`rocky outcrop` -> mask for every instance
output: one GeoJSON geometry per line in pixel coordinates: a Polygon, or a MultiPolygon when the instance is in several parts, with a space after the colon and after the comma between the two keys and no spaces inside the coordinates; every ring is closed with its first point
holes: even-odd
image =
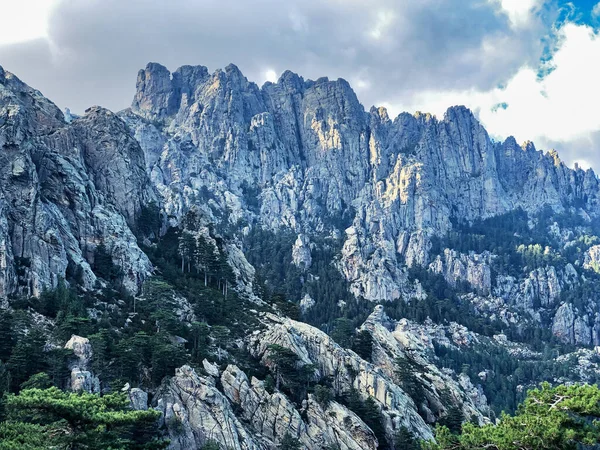
{"type": "Polygon", "coordinates": [[[152,268],[148,259],[138,247],[131,229],[143,203],[156,198],[144,169],[144,157],[141,149],[117,116],[99,108],[91,108],[84,117],[67,123],[59,109],[37,91],[27,86],[12,74],[1,70],[0,84],[0,146],[4,160],[0,174],[0,293],[4,296],[12,294],[38,295],[43,289],[55,287],[60,278],[72,279],[86,288],[94,288],[97,278],[92,269],[96,247],[101,243],[105,245],[116,264],[122,267],[124,275],[123,286],[133,293],[152,268]]]}
{"type": "Polygon", "coordinates": [[[310,242],[307,237],[303,234],[299,234],[292,248],[292,263],[297,267],[304,270],[309,269],[312,263],[311,251],[310,246],[310,242]]]}
{"type": "MultiPolygon", "coordinates": [[[[290,230],[297,238],[291,249],[291,263],[303,271],[301,283],[311,283],[321,244],[342,250],[331,259],[356,297],[376,302],[398,299],[418,301],[426,298],[425,290],[408,269],[420,267],[442,275],[450,285],[468,289],[458,300],[472,304],[474,313],[509,325],[551,324],[553,333],[565,342],[584,346],[600,344],[600,309],[594,297],[561,303],[566,291],[586,281],[587,270],[600,271],[600,246],[592,245],[572,264],[561,263],[492,277],[491,266],[496,256],[488,252],[463,254],[450,248],[432,256],[433,244],[458,222],[469,223],[521,208],[530,214],[547,205],[555,212],[570,212],[589,225],[600,213],[600,189],[594,171],[567,168],[553,151],[543,155],[529,142],[519,147],[513,138],[494,143],[467,107],[450,107],[443,117],[404,113],[392,120],[383,107],[365,111],[346,80],[308,80],[288,71],[276,82],[257,87],[232,64],[211,74],[204,66],[183,66],[172,73],[155,62],[139,72],[132,107],[118,114],[94,105],[82,117],[61,111],[51,102],[0,67],[0,301],[7,308],[12,295],[35,296],[63,280],[89,290],[103,286],[95,260],[101,246],[121,270],[123,288],[133,295],[153,270],[133,233],[152,202],[161,207],[166,226],[179,224],[185,213],[197,212],[198,223],[191,238],[202,238],[226,259],[235,276],[238,294],[261,304],[252,287],[257,274],[242,251],[243,238],[255,227],[290,230]]],[[[516,358],[527,352],[500,335],[487,339],[456,323],[391,321],[379,306],[360,328],[373,336],[372,362],[368,362],[309,325],[268,314],[261,315],[262,327],[245,340],[250,353],[270,367],[267,347],[274,343],[290,349],[306,364],[315,365],[315,380],[328,384],[339,398],[354,389],[380,407],[389,438],[403,425],[420,438],[431,439],[429,424],[445,416],[449,402],[460,406],[465,416],[486,423],[490,412],[478,381],[437,367],[433,343],[457,350],[486,344],[503,346],[516,358]],[[415,375],[425,390],[422,398],[413,399],[401,388],[395,365],[403,357],[419,368],[415,375]]],[[[312,450],[326,444],[344,449],[377,448],[378,442],[363,421],[336,400],[321,405],[311,394],[301,406],[232,365],[225,370],[203,360],[204,378],[185,365],[160,387],[152,403],[160,410],[174,449],[199,448],[210,438],[231,449],[274,449],[288,432],[312,450]]],[[[88,340],[74,335],[64,347],[74,351],[69,388],[75,391],[100,392],[99,382],[90,369],[92,350],[88,340]]],[[[563,226],[559,219],[545,230],[557,250],[595,243],[583,226],[563,226]]],[[[159,293],[182,323],[197,321],[192,304],[171,290],[159,293]]],[[[127,387],[126,391],[135,409],[148,407],[148,393],[127,387]]],[[[304,312],[316,304],[303,286],[301,304],[304,312]]],[[[593,366],[589,351],[583,363],[593,366]]],[[[494,375],[482,370],[481,381],[494,375]]],[[[530,216],[530,231],[537,225],[530,216]]]]}
{"type": "Polygon", "coordinates": [[[371,301],[395,299],[401,297],[409,299],[424,299],[424,294],[418,281],[410,282],[407,272],[399,259],[394,246],[390,243],[382,243],[379,249],[368,243],[369,239],[363,231],[353,226],[345,229],[346,237],[341,254],[341,259],[338,264],[340,270],[350,284],[350,291],[357,297],[361,297],[371,301]]]}
{"type": "Polygon", "coordinates": [[[434,261],[429,266],[429,270],[435,273],[441,274],[451,286],[455,286],[458,281],[468,282],[475,291],[482,294],[488,294],[491,290],[491,272],[490,265],[492,260],[492,256],[488,251],[481,254],[472,253],[468,255],[462,254],[450,249],[445,249],[442,255],[438,255],[434,261]]]}
{"type": "Polygon", "coordinates": [[[588,346],[593,345],[600,345],[600,313],[596,312],[581,312],[570,303],[562,303],[556,312],[552,324],[552,330],[553,334],[566,343],[588,346]]]}
{"type": "Polygon", "coordinates": [[[153,407],[162,412],[161,425],[165,427],[170,441],[170,449],[179,450],[200,448],[210,440],[216,441],[223,447],[238,450],[255,450],[267,448],[264,444],[259,444],[235,415],[227,398],[216,388],[214,380],[199,376],[190,366],[184,366],[176,370],[175,376],[161,385],[153,400],[153,407]]]}
{"type": "Polygon", "coordinates": [[[414,435],[423,439],[432,439],[431,431],[419,415],[412,399],[394,383],[390,376],[378,367],[363,360],[353,352],[342,348],[323,332],[307,324],[267,314],[264,318],[267,328],[263,331],[255,332],[249,339],[248,347],[253,356],[260,358],[263,364],[270,365],[267,349],[269,345],[276,344],[290,349],[299,357],[303,364],[313,364],[316,368],[316,379],[330,379],[334,394],[342,396],[349,393],[351,389],[355,389],[364,397],[371,397],[380,408],[385,419],[385,427],[390,437],[402,426],[407,427],[414,435]]]}
{"type": "Polygon", "coordinates": [[[423,398],[414,399],[421,414],[431,422],[437,421],[446,414],[449,406],[457,405],[462,409],[464,417],[476,417],[481,424],[489,421],[490,409],[481,387],[474,386],[467,376],[440,370],[430,358],[433,353],[433,341],[448,347],[459,347],[470,346],[477,339],[465,328],[453,323],[447,331],[433,331],[424,326],[411,323],[405,319],[395,322],[389,319],[385,313],[382,306],[378,304],[360,329],[369,331],[373,339],[372,362],[390,377],[400,383],[396,375],[398,359],[410,360],[416,378],[422,387],[423,398]],[[452,336],[452,341],[448,341],[447,335],[452,336]]]}
{"type": "Polygon", "coordinates": [[[589,269],[587,270],[592,270],[597,273],[600,273],[600,245],[594,245],[589,248],[585,253],[584,258],[584,268],[589,269]]]}
{"type": "MultiPolygon", "coordinates": [[[[402,114],[392,121],[383,107],[365,111],[346,81],[321,78],[313,82],[286,71],[276,83],[267,83],[261,88],[249,82],[233,64],[210,75],[204,66],[183,66],[172,73],[154,62],[140,72],[132,108],[121,113],[144,150],[152,179],[163,198],[167,214],[178,218],[191,206],[209,195],[215,209],[225,212],[231,224],[241,217],[273,229],[288,227],[304,235],[329,229],[346,230],[344,249],[338,266],[351,285],[352,293],[374,301],[421,295],[409,284],[402,265],[429,265],[430,236],[444,233],[452,227],[451,218],[468,222],[521,208],[534,212],[546,204],[559,212],[577,200],[591,216],[597,216],[599,203],[598,180],[592,171],[570,170],[553,153],[541,154],[530,142],[518,147],[513,137],[496,144],[467,108],[453,106],[441,120],[427,114],[402,114]]],[[[485,272],[481,284],[478,288],[490,290],[485,272]]],[[[450,263],[443,271],[461,270],[450,263]]]]}
{"type": "Polygon", "coordinates": [[[139,388],[130,388],[128,383],[122,390],[122,391],[126,392],[129,398],[132,409],[141,411],[148,409],[148,393],[143,390],[139,388]]]}
{"type": "Polygon", "coordinates": [[[223,391],[230,401],[241,409],[243,419],[251,424],[254,431],[274,442],[279,442],[287,433],[296,438],[308,449],[318,449],[328,446],[357,450],[377,448],[377,440],[370,429],[353,413],[339,403],[331,401],[325,406],[319,405],[311,395],[303,408],[304,419],[293,403],[281,393],[277,392],[270,394],[264,389],[264,383],[254,378],[250,381],[242,370],[230,364],[221,377],[223,391]]]}
{"type": "Polygon", "coordinates": [[[554,306],[564,288],[568,288],[576,285],[579,281],[578,273],[572,264],[567,264],[564,269],[557,271],[554,266],[541,267],[530,272],[527,277],[519,281],[511,276],[501,275],[497,277],[496,284],[494,291],[495,295],[502,298],[507,302],[526,312],[530,313],[534,317],[538,317],[538,308],[550,308],[554,306]]]}
{"type": "Polygon", "coordinates": [[[144,155],[137,141],[130,134],[124,122],[113,113],[106,109],[95,106],[88,109],[83,117],[72,122],[72,126],[63,129],[58,132],[65,135],[54,137],[58,152],[70,143],[76,143],[87,173],[92,176],[94,185],[127,221],[133,229],[142,209],[153,202],[158,202],[157,196],[146,172],[144,155]]]}
{"type": "Polygon", "coordinates": [[[303,296],[300,302],[300,307],[303,312],[304,312],[308,311],[311,307],[315,305],[315,301],[308,293],[303,296]]]}
{"type": "Polygon", "coordinates": [[[94,376],[90,369],[91,360],[93,355],[92,347],[88,339],[80,336],[73,335],[63,348],[72,350],[74,358],[69,364],[71,371],[68,387],[72,391],[77,392],[100,393],[100,382],[98,377],[94,376]]]}

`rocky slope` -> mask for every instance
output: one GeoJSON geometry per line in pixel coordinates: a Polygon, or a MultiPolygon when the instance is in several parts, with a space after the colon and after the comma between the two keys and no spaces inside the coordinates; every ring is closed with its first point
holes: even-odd
{"type": "MultiPolygon", "coordinates": [[[[213,257],[223,257],[236,280],[235,293],[261,307],[261,266],[283,260],[289,297],[307,314],[328,302],[347,316],[346,307],[371,311],[378,302],[404,310],[446,311],[456,316],[438,318],[438,324],[419,312],[419,320],[390,319],[379,305],[359,328],[373,339],[370,359],[341,346],[319,328],[269,312],[250,311],[259,326],[235,344],[236,350],[248,353],[261,367],[276,371],[268,349],[275,344],[291,351],[305,367],[314,367],[309,383],[327,384],[335,398],[323,404],[310,392],[300,404],[283,391],[274,391],[240,365],[182,367],[151,396],[151,405],[163,412],[163,423],[175,448],[200,448],[209,438],[234,449],[274,449],[288,433],[311,450],[327,445],[346,449],[380,448],[375,432],[343,402],[351,391],[374,404],[383,417],[385,437],[390,442],[402,426],[423,440],[432,438],[431,424],[444,420],[454,407],[466,418],[484,423],[494,418],[483,388],[494,382],[494,370],[486,368],[475,377],[450,368],[443,355],[465,352],[478,364],[489,349],[535,363],[545,356],[498,333],[498,325],[523,338],[528,331],[546,329],[559,341],[584,348],[600,344],[600,305],[597,300],[600,247],[600,191],[594,171],[567,168],[554,152],[541,153],[530,142],[519,147],[513,138],[495,143],[466,107],[450,107],[443,118],[404,113],[391,120],[383,107],[365,111],[347,81],[322,78],[312,82],[290,72],[259,88],[232,65],[212,73],[202,66],[183,66],[172,73],[153,62],[139,72],[133,106],[116,114],[95,105],[82,116],[63,114],[41,94],[0,68],[0,150],[4,161],[0,169],[0,298],[4,301],[19,296],[38,296],[44,289],[56,287],[61,278],[90,292],[106,283],[98,263],[105,252],[118,269],[124,291],[147,300],[140,288],[154,269],[137,241],[153,246],[151,240],[170,226],[181,226],[188,239],[209,245],[213,257]],[[263,227],[275,239],[288,234],[294,236],[287,247],[252,266],[247,238],[263,227]],[[310,289],[315,283],[333,284],[335,279],[321,279],[325,267],[334,269],[348,295],[342,299],[327,297],[340,290],[310,289]],[[165,222],[146,236],[138,232],[149,207],[159,207],[165,222]],[[410,362],[420,396],[414,399],[398,371],[398,361],[410,362]],[[456,321],[465,304],[481,332],[475,333],[456,321]],[[499,237],[485,230],[494,226],[511,231],[499,237]],[[519,211],[523,212],[498,226],[492,221],[519,211]],[[461,304],[443,310],[449,297],[461,304]],[[184,223],[193,214],[193,230],[184,223]]],[[[97,392],[100,384],[88,366],[91,353],[87,339],[74,336],[65,348],[74,350],[69,388],[97,392]]],[[[569,355],[547,357],[552,362],[578,361],[572,376],[592,380],[598,370],[592,349],[580,349],[569,355]]],[[[170,290],[163,300],[186,327],[199,320],[186,296],[170,290]]],[[[133,405],[148,407],[148,393],[127,387],[133,405]]],[[[224,297],[230,284],[217,280],[224,297]]],[[[326,319],[316,324],[329,331],[326,319]]]]}
{"type": "Polygon", "coordinates": [[[3,297],[17,293],[37,295],[44,289],[56,286],[59,278],[73,279],[88,289],[95,286],[97,278],[92,269],[96,248],[101,242],[106,246],[116,264],[123,268],[126,289],[136,293],[141,281],[152,271],[147,257],[138,247],[131,229],[143,205],[157,198],[144,167],[144,155],[136,141],[127,134],[124,123],[113,113],[99,107],[90,108],[82,118],[66,123],[61,111],[37,91],[27,86],[13,75],[0,69],[0,144],[3,160],[0,171],[0,292],[3,297]]]}

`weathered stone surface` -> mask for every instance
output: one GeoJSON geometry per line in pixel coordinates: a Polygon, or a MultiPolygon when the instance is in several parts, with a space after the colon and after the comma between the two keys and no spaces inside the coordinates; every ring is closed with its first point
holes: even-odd
{"type": "Polygon", "coordinates": [[[72,335],[63,348],[73,350],[73,354],[76,359],[76,365],[83,369],[88,368],[92,358],[93,354],[93,350],[88,338],[83,337],[75,335],[72,335]]]}
{"type": "Polygon", "coordinates": [[[307,237],[303,234],[299,234],[293,246],[292,251],[292,261],[295,266],[302,269],[309,269],[312,263],[310,243],[307,237]]]}
{"type": "Polygon", "coordinates": [[[478,255],[474,253],[467,255],[462,254],[450,249],[445,249],[442,255],[438,255],[436,259],[429,265],[429,269],[433,272],[443,275],[450,285],[455,286],[458,281],[468,282],[478,293],[486,294],[491,291],[491,272],[490,267],[492,256],[488,251],[478,255]]]}
{"type": "MultiPolygon", "coordinates": [[[[592,171],[570,170],[553,153],[541,154],[530,142],[519,147],[513,138],[495,144],[467,107],[452,107],[440,120],[428,114],[402,114],[392,121],[383,107],[365,111],[345,80],[308,80],[286,71],[277,83],[267,83],[260,89],[232,65],[211,74],[203,67],[184,66],[171,75],[166,68],[152,62],[138,76],[137,92],[131,109],[121,113],[144,150],[153,181],[162,195],[167,213],[179,217],[209,191],[215,207],[228,212],[231,223],[241,217],[273,229],[288,227],[305,236],[331,228],[346,232],[344,248],[338,266],[351,285],[352,293],[374,301],[422,295],[416,287],[409,284],[402,265],[429,265],[430,236],[450,230],[452,217],[465,222],[521,208],[532,213],[546,204],[559,212],[577,199],[592,216],[598,215],[598,181],[592,171]]],[[[483,278],[482,291],[490,290],[486,269],[477,264],[469,270],[472,278],[483,278]],[[483,274],[472,273],[479,266],[483,274]]]]}
{"type": "Polygon", "coordinates": [[[68,386],[71,391],[77,392],[100,393],[100,386],[99,379],[93,375],[90,371],[80,369],[79,367],[74,367],[71,371],[69,386],[68,386]]]}
{"type": "Polygon", "coordinates": [[[270,364],[267,349],[269,345],[276,344],[288,348],[298,355],[302,363],[315,365],[317,379],[330,377],[334,393],[338,395],[347,394],[353,387],[364,397],[371,397],[380,408],[385,419],[385,426],[390,436],[401,426],[405,426],[418,437],[429,440],[432,436],[431,431],[417,413],[413,401],[392,380],[385,372],[378,367],[363,360],[353,352],[342,348],[323,332],[307,324],[267,314],[264,319],[268,327],[263,331],[254,333],[249,339],[249,351],[266,365],[270,364]]]}
{"type": "Polygon", "coordinates": [[[600,245],[594,245],[589,248],[586,252],[584,258],[584,268],[591,270],[595,272],[600,273],[600,245]]]}
{"type": "MultiPolygon", "coordinates": [[[[132,232],[143,209],[153,202],[160,204],[170,225],[176,225],[187,211],[196,210],[201,220],[199,233],[212,244],[209,228],[227,229],[227,237],[217,252],[224,252],[236,278],[238,293],[256,301],[253,286],[255,271],[242,252],[243,236],[256,226],[293,232],[298,237],[291,250],[292,262],[310,279],[315,249],[323,243],[342,248],[332,261],[356,296],[372,301],[424,299],[426,295],[420,283],[410,277],[407,268],[419,266],[443,275],[449,284],[470,283],[470,292],[460,294],[460,301],[472,303],[475,313],[510,324],[551,323],[553,333],[566,342],[579,345],[600,345],[600,312],[595,298],[558,305],[565,291],[585,281],[586,270],[599,271],[600,246],[589,247],[582,259],[571,264],[541,267],[511,276],[501,274],[491,279],[493,254],[462,254],[448,248],[438,255],[429,254],[436,239],[452,229],[454,221],[467,223],[521,208],[531,213],[548,204],[555,212],[572,211],[589,223],[600,214],[598,180],[592,170],[568,169],[553,152],[541,153],[530,142],[519,147],[513,138],[494,143],[470,111],[463,107],[450,107],[442,119],[426,114],[401,114],[392,121],[383,107],[365,111],[346,81],[323,78],[313,81],[285,71],[278,82],[258,87],[232,65],[211,74],[202,66],[183,66],[172,73],[154,62],[139,73],[133,107],[116,115],[100,107],[91,107],[83,117],[62,113],[48,100],[0,67],[0,147],[4,161],[0,168],[0,300],[15,294],[36,295],[65,278],[90,290],[102,284],[92,269],[98,245],[104,245],[124,274],[123,287],[134,295],[153,268],[132,232]]],[[[421,438],[430,439],[431,430],[417,413],[417,409],[431,422],[447,413],[440,393],[446,386],[465,415],[486,422],[487,402],[475,380],[435,367],[431,342],[458,348],[475,345],[481,337],[455,323],[440,325],[389,320],[378,308],[362,327],[374,336],[373,364],[342,348],[317,329],[301,323],[269,315],[262,317],[265,327],[246,340],[252,354],[269,366],[266,346],[278,343],[294,350],[305,364],[316,364],[316,378],[331,377],[335,393],[341,395],[353,388],[372,398],[382,410],[389,437],[403,424],[421,438]],[[428,388],[426,398],[413,402],[395,381],[394,358],[411,354],[424,369],[417,376],[428,388]]],[[[268,394],[259,380],[251,379],[233,365],[221,374],[213,365],[203,365],[210,376],[202,378],[187,366],[163,384],[155,399],[175,448],[198,448],[209,438],[234,449],[274,448],[288,430],[308,448],[318,448],[320,442],[352,449],[376,447],[375,439],[359,418],[335,401],[324,407],[310,397],[300,409],[281,393],[268,394]]],[[[90,371],[84,338],[74,337],[69,344],[76,353],[70,381],[70,389],[97,392],[100,384],[90,371]]],[[[548,235],[561,246],[579,245],[580,231],[555,223],[548,228],[548,235]]],[[[179,319],[186,324],[197,319],[186,298],[169,298],[179,319]]],[[[498,334],[493,340],[518,358],[524,352],[498,334]]],[[[148,401],[143,392],[129,390],[133,405],[142,408],[148,401]]],[[[306,295],[300,304],[305,311],[316,301],[306,295]]]]}
{"type": "Polygon", "coordinates": [[[555,314],[552,325],[552,330],[553,334],[563,341],[567,343],[587,346],[594,345],[600,345],[600,313],[589,311],[580,311],[570,303],[562,303],[555,314]]]}
{"type": "Polygon", "coordinates": [[[420,412],[433,421],[445,416],[449,395],[452,404],[460,406],[465,417],[476,417],[481,424],[489,421],[490,409],[482,389],[473,385],[469,378],[438,369],[428,357],[432,352],[434,341],[447,346],[469,346],[476,339],[467,329],[456,324],[451,325],[448,330],[434,330],[422,325],[413,324],[405,319],[395,322],[389,319],[385,313],[382,306],[378,304],[360,329],[369,331],[373,339],[372,362],[394,380],[396,376],[396,358],[408,358],[421,368],[415,375],[424,388],[425,398],[415,399],[420,412]],[[452,342],[448,341],[447,335],[452,336],[452,342]]]}
{"type": "Polygon", "coordinates": [[[128,394],[133,410],[148,410],[148,393],[138,388],[133,388],[128,390],[128,394]]]}
{"type": "Polygon", "coordinates": [[[123,266],[124,286],[133,293],[151,270],[149,260],[139,249],[131,229],[143,203],[157,198],[146,174],[143,151],[117,116],[100,108],[91,108],[84,117],[67,123],[59,109],[37,91],[27,86],[10,73],[4,71],[0,81],[0,146],[5,160],[0,171],[0,293],[4,296],[12,294],[38,295],[43,289],[55,287],[60,278],[69,278],[67,271],[77,274],[77,282],[89,289],[96,284],[96,276],[91,269],[97,244],[104,243],[116,264],[123,266]]]}
{"type": "Polygon", "coordinates": [[[77,335],[73,335],[65,345],[64,348],[73,350],[73,358],[69,365],[71,372],[68,387],[71,391],[78,392],[83,391],[91,393],[100,393],[100,380],[89,370],[93,351],[92,347],[88,339],[77,335]]]}
{"type": "Polygon", "coordinates": [[[215,386],[213,380],[199,376],[190,366],[184,366],[176,370],[175,376],[161,385],[153,401],[153,407],[163,413],[161,420],[166,429],[171,442],[170,449],[183,450],[201,448],[209,440],[214,440],[226,448],[237,450],[251,450],[268,448],[263,444],[259,444],[235,415],[228,400],[215,386]]]}
{"type": "Polygon", "coordinates": [[[377,448],[377,441],[372,432],[357,416],[339,403],[332,401],[324,408],[310,396],[305,410],[306,420],[283,393],[276,392],[270,395],[264,388],[264,383],[254,378],[249,381],[245,373],[235,366],[229,365],[221,378],[224,393],[232,402],[241,408],[244,420],[251,422],[253,430],[274,442],[279,442],[287,433],[298,439],[308,449],[320,449],[327,445],[356,450],[377,448]]]}
{"type": "Polygon", "coordinates": [[[300,307],[303,312],[305,312],[315,305],[315,301],[308,293],[303,296],[300,302],[300,307]]]}
{"type": "Polygon", "coordinates": [[[220,377],[220,371],[218,367],[215,363],[211,363],[206,359],[202,360],[202,365],[207,374],[211,376],[216,378],[220,377]]]}

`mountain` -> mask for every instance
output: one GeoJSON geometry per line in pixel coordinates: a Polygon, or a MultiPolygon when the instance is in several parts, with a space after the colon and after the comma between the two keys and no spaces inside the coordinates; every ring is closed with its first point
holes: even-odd
{"type": "Polygon", "coordinates": [[[55,373],[58,387],[95,392],[125,388],[135,408],[161,410],[161,423],[173,449],[200,448],[212,441],[234,449],[275,448],[288,438],[307,448],[392,448],[400,432],[431,440],[433,424],[490,423],[501,410],[513,410],[527,389],[540,382],[597,381],[600,360],[594,347],[600,345],[600,188],[593,170],[569,169],[554,151],[542,153],[529,141],[520,147],[512,137],[495,143],[467,107],[450,107],[442,120],[428,114],[401,114],[392,121],[384,108],[364,109],[346,80],[306,80],[290,71],[259,88],[232,65],[211,74],[204,66],[182,66],[173,73],[152,62],[138,74],[133,106],[116,114],[94,105],[81,116],[63,113],[43,95],[0,67],[0,146],[4,162],[0,171],[0,293],[5,331],[19,337],[0,351],[9,392],[39,370],[55,373]],[[38,366],[16,365],[19,342],[26,342],[37,329],[45,341],[38,366]],[[47,356],[64,346],[71,355],[57,362],[47,356]]]}

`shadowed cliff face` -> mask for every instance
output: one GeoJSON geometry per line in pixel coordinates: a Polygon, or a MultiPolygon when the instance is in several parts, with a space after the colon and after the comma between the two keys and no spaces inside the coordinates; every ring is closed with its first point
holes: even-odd
{"type": "Polygon", "coordinates": [[[14,294],[38,295],[42,289],[56,286],[59,279],[74,276],[77,282],[87,288],[95,287],[96,279],[91,267],[97,245],[104,242],[116,263],[123,264],[125,288],[134,293],[140,282],[150,272],[150,263],[138,247],[131,231],[143,205],[157,198],[145,172],[144,155],[136,141],[128,135],[125,124],[113,113],[98,107],[90,108],[84,117],[67,124],[58,108],[38,92],[28,87],[12,74],[2,71],[0,77],[0,143],[3,161],[0,171],[0,252],[2,259],[0,266],[0,291],[3,296],[14,294]]]}

